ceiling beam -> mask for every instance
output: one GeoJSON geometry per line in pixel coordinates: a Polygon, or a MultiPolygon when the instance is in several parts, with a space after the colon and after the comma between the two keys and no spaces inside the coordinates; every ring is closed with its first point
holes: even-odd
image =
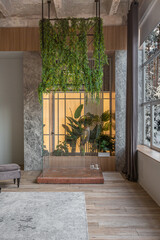
{"type": "Polygon", "coordinates": [[[0,11],[3,16],[6,17],[9,15],[9,12],[8,12],[10,8],[10,3],[6,1],[2,0],[1,0],[0,5],[0,11]]]}
{"type": "Polygon", "coordinates": [[[56,17],[57,18],[61,18],[62,16],[62,0],[53,0],[54,6],[56,17]]]}
{"type": "Polygon", "coordinates": [[[120,0],[112,0],[112,2],[110,10],[109,15],[115,15],[117,12],[120,2],[120,0]]]}

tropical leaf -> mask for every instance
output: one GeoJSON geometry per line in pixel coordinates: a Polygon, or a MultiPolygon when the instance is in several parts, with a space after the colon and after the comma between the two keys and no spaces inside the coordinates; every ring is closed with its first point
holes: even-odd
{"type": "Polygon", "coordinates": [[[110,120],[110,112],[108,111],[104,111],[106,112],[102,113],[101,117],[101,121],[105,122],[110,120]]]}
{"type": "Polygon", "coordinates": [[[79,126],[78,121],[71,117],[66,117],[72,125],[74,122],[77,126],[78,124],[79,126]]]}
{"type": "Polygon", "coordinates": [[[67,125],[63,124],[62,123],[63,128],[68,132],[71,133],[71,131],[67,125]]]}
{"type": "Polygon", "coordinates": [[[97,115],[91,114],[89,111],[86,115],[86,116],[91,118],[93,122],[94,122],[98,123],[100,121],[100,117],[97,115]]]}
{"type": "Polygon", "coordinates": [[[71,108],[69,108],[71,113],[72,118],[73,118],[73,114],[71,108]]]}
{"type": "Polygon", "coordinates": [[[102,128],[102,131],[108,131],[109,130],[111,125],[110,122],[107,122],[107,124],[106,122],[102,128]]]}
{"type": "Polygon", "coordinates": [[[67,124],[73,128],[71,129],[78,131],[80,134],[84,129],[80,126],[78,126],[78,127],[72,124],[67,124]]]}
{"type": "Polygon", "coordinates": [[[83,104],[81,104],[76,110],[74,114],[74,118],[77,119],[81,116],[81,113],[83,108],[83,104]]]}

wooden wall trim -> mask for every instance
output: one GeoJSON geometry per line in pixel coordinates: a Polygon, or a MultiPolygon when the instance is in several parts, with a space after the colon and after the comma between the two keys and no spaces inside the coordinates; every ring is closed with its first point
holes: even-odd
{"type": "Polygon", "coordinates": [[[108,27],[104,27],[104,36],[105,46],[107,51],[123,50],[127,50],[127,27],[125,26],[106,26],[108,27]]]}
{"type": "Polygon", "coordinates": [[[22,28],[18,27],[16,28],[0,28],[0,51],[40,51],[39,36],[39,28],[35,27],[36,28],[24,27],[22,28]]]}
{"type": "MultiPolygon", "coordinates": [[[[39,32],[39,28],[35,27],[18,27],[14,28],[0,28],[0,51],[40,51],[40,46],[39,39],[40,35],[39,32]]],[[[107,51],[124,50],[128,49],[127,48],[127,27],[125,26],[108,26],[104,27],[104,34],[105,46],[107,51]]]]}

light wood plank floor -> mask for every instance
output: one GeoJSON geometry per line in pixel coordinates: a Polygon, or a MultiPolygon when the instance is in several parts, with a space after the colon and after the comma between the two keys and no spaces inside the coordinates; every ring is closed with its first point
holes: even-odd
{"type": "Polygon", "coordinates": [[[104,173],[105,183],[100,185],[77,185],[69,184],[65,185],[43,184],[36,184],[35,180],[39,173],[40,172],[22,172],[22,176],[20,189],[18,189],[11,182],[7,182],[3,187],[2,191],[16,191],[20,192],[27,191],[51,191],[55,192],[60,191],[60,192],[67,191],[81,191],[85,192],[87,213],[89,233],[90,240],[154,240],[160,240],[160,208],[137,183],[133,183],[129,182],[122,177],[120,173],[116,172],[112,172],[104,173]]]}

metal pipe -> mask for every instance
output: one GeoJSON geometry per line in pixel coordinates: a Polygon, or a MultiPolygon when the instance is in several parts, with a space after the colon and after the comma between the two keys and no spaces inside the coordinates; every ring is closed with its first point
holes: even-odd
{"type": "MultiPolygon", "coordinates": [[[[49,20],[57,21],[58,20],[69,20],[69,18],[49,18],[49,20]]],[[[89,20],[93,18],[73,18],[76,19],[78,19],[89,20]]],[[[44,18],[44,20],[45,20],[45,19],[44,18]]],[[[71,20],[71,19],[70,18],[70,20],[71,20]]]]}
{"type": "Polygon", "coordinates": [[[42,1],[42,20],[44,17],[44,13],[43,4],[43,0],[42,1]]]}
{"type": "Polygon", "coordinates": [[[47,1],[48,5],[48,19],[50,19],[50,8],[51,0],[49,0],[47,1]]]}
{"type": "MultiPolygon", "coordinates": [[[[41,144],[42,150],[41,154],[42,152],[42,169],[44,169],[43,155],[44,147],[44,143],[43,145],[44,141],[44,132],[43,123],[42,126],[42,144],[41,142],[42,146],[41,144]]],[[[44,46],[44,42],[43,29],[43,25],[44,13],[43,4],[43,0],[42,1],[42,49],[44,46]]],[[[42,96],[42,116],[41,114],[42,120],[42,124],[43,122],[43,93],[42,96]]],[[[42,59],[42,69],[43,67],[43,57],[42,59]]],[[[43,78],[42,81],[43,83],[43,78]]]]}
{"type": "Polygon", "coordinates": [[[44,30],[43,26],[44,20],[44,5],[43,0],[42,1],[42,48],[44,48],[44,30]]]}
{"type": "Polygon", "coordinates": [[[98,16],[97,5],[97,0],[96,3],[96,18],[98,16]]]}
{"type": "Polygon", "coordinates": [[[100,36],[101,38],[100,31],[100,0],[98,0],[99,2],[99,69],[100,67],[100,40],[101,42],[100,36]]]}

